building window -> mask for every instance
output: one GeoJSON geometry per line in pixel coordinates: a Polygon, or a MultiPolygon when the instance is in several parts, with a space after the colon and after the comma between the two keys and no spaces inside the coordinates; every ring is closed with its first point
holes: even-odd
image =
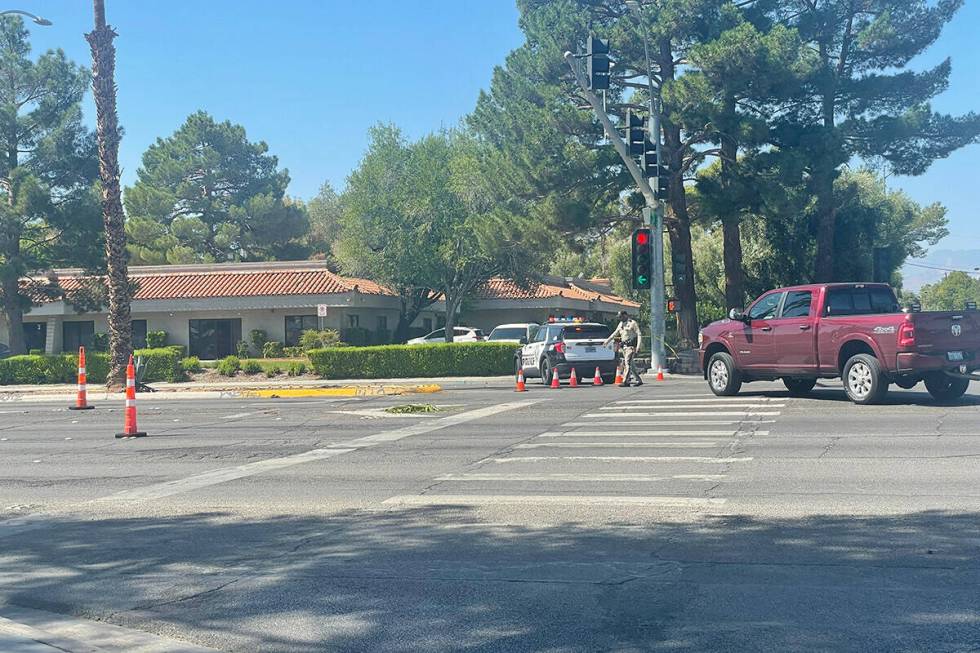
{"type": "Polygon", "coordinates": [[[63,322],[63,351],[67,353],[72,353],[77,352],[80,347],[90,348],[92,343],[92,338],[95,332],[94,325],[94,321],[80,321],[76,322],[63,322]]]}
{"type": "Polygon", "coordinates": [[[146,348],[147,320],[132,320],[132,336],[134,349],[139,349],[146,348]]]}
{"type": "Polygon", "coordinates": [[[240,317],[235,319],[217,319],[189,320],[189,355],[206,360],[217,360],[236,353],[236,344],[241,340],[242,330],[240,317]]]}
{"type": "Polygon", "coordinates": [[[299,345],[301,336],[304,331],[311,330],[316,330],[318,327],[318,318],[314,315],[301,315],[297,316],[285,316],[285,346],[294,347],[299,345]]]}
{"type": "Polygon", "coordinates": [[[348,314],[348,328],[358,328],[360,325],[359,319],[359,315],[355,314],[348,314]]]}
{"type": "Polygon", "coordinates": [[[425,332],[428,333],[432,331],[432,318],[423,318],[422,323],[422,327],[425,332]]]}
{"type": "Polygon", "coordinates": [[[45,322],[35,323],[23,322],[24,342],[26,351],[38,350],[45,351],[47,338],[47,325],[45,322]]]}
{"type": "Polygon", "coordinates": [[[382,332],[387,331],[388,327],[388,323],[387,316],[377,316],[377,331],[382,332]]]}

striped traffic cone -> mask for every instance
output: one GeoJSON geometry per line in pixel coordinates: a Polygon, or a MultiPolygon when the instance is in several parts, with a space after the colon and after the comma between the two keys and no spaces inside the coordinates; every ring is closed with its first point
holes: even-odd
{"type": "Polygon", "coordinates": [[[77,396],[75,405],[69,406],[69,410],[85,410],[94,409],[94,406],[87,403],[87,379],[85,351],[84,347],[79,347],[79,357],[77,381],[77,396]]]}
{"type": "Polygon", "coordinates": [[[557,369],[556,368],[553,372],[551,385],[549,386],[553,389],[560,389],[560,382],[557,369]]]}
{"type": "Polygon", "coordinates": [[[126,372],[127,376],[126,386],[125,419],[124,432],[115,434],[115,438],[122,438],[145,437],[147,432],[142,432],[137,429],[136,412],[136,397],[135,368],[132,355],[131,354],[126,372]]]}
{"type": "Polygon", "coordinates": [[[569,382],[569,386],[573,388],[578,387],[578,380],[575,368],[573,367],[571,371],[570,381],[569,382]]]}
{"type": "Polygon", "coordinates": [[[664,374],[662,366],[658,366],[658,372],[656,378],[657,381],[664,381],[664,374]]]}
{"type": "Polygon", "coordinates": [[[613,384],[619,385],[623,383],[624,381],[622,374],[622,366],[617,364],[615,379],[613,384]]]}
{"type": "Polygon", "coordinates": [[[599,367],[597,365],[595,372],[593,382],[593,386],[602,386],[603,384],[602,378],[601,376],[599,367]]]}
{"type": "Polygon", "coordinates": [[[524,374],[521,368],[518,372],[515,390],[517,392],[526,392],[526,387],[524,374]]]}

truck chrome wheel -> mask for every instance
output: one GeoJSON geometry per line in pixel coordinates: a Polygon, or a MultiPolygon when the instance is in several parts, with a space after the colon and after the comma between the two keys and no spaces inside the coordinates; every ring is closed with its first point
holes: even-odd
{"type": "Polygon", "coordinates": [[[712,386],[719,391],[723,391],[728,386],[729,377],[728,368],[723,360],[717,359],[712,362],[709,372],[712,386]]]}
{"type": "Polygon", "coordinates": [[[851,366],[848,374],[847,383],[853,395],[861,398],[865,397],[871,392],[873,384],[873,376],[872,371],[866,363],[859,361],[851,366]]]}

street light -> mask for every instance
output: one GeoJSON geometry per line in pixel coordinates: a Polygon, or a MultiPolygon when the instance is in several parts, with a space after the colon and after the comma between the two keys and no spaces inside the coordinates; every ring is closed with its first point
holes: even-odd
{"type": "Polygon", "coordinates": [[[51,26],[52,22],[44,18],[23,10],[5,10],[0,12],[0,16],[7,15],[17,14],[29,17],[35,24],[42,26],[51,26]]]}

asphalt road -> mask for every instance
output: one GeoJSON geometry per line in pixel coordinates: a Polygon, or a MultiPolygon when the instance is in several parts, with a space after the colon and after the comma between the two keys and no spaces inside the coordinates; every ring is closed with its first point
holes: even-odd
{"type": "Polygon", "coordinates": [[[938,406],[923,392],[893,391],[886,406],[854,407],[837,387],[819,388],[811,399],[789,399],[779,384],[752,384],[737,399],[712,398],[702,380],[677,379],[627,390],[614,387],[549,390],[532,383],[524,395],[507,387],[451,390],[418,398],[161,401],[140,404],[140,425],[151,437],[117,441],[122,406],[106,403],[87,413],[68,412],[63,404],[0,404],[0,652],[65,651],[971,651],[980,650],[980,386],[956,405],[938,406]],[[382,409],[409,401],[431,402],[443,410],[418,416],[392,415],[382,409]]]}

